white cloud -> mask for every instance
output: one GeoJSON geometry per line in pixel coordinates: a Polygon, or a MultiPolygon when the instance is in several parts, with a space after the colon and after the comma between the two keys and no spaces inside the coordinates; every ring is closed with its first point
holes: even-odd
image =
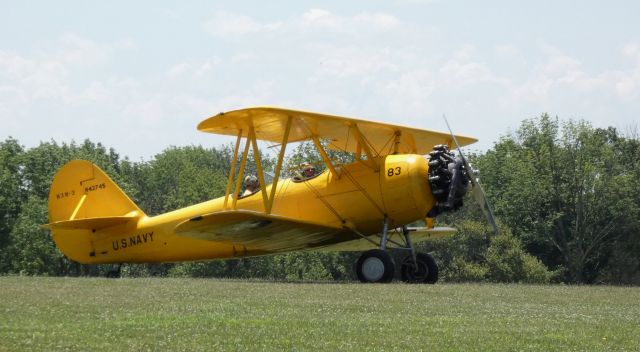
{"type": "Polygon", "coordinates": [[[124,154],[147,157],[172,144],[180,145],[203,141],[210,145],[212,136],[196,133],[193,128],[200,120],[217,112],[255,105],[275,105],[355,116],[434,129],[445,128],[439,123],[442,112],[449,115],[460,132],[480,137],[489,146],[497,134],[515,126],[519,120],[545,111],[562,116],[613,116],[616,110],[640,111],[640,45],[633,41],[619,46],[620,50],[609,55],[622,60],[623,64],[593,68],[592,61],[551,45],[503,42],[498,45],[452,41],[446,28],[434,28],[424,23],[411,22],[390,12],[371,10],[350,13],[318,8],[314,8],[287,15],[253,17],[219,10],[198,28],[213,36],[206,45],[199,41],[181,43],[180,50],[161,57],[143,69],[120,74],[123,51],[136,47],[131,40],[100,42],[78,34],[68,33],[39,47],[35,53],[0,50],[0,118],[8,131],[24,131],[25,138],[93,138],[112,145],[124,154]],[[23,126],[41,124],[46,127],[36,132],[23,126]]]}
{"type": "Polygon", "coordinates": [[[0,51],[0,84],[12,91],[18,92],[25,99],[27,104],[34,104],[41,100],[57,101],[63,104],[81,104],[89,102],[104,101],[109,97],[110,91],[105,82],[100,82],[95,79],[83,77],[82,73],[84,69],[95,69],[97,65],[104,65],[108,63],[113,55],[117,50],[130,48],[134,45],[128,40],[105,44],[101,44],[72,33],[67,33],[60,36],[55,42],[54,48],[49,51],[40,51],[33,55],[27,56],[12,52],[0,51]]]}
{"type": "Polygon", "coordinates": [[[498,57],[499,57],[512,60],[521,60],[522,58],[522,54],[520,50],[516,47],[512,45],[504,44],[500,45],[496,45],[494,49],[498,57]]]}
{"type": "Polygon", "coordinates": [[[166,74],[169,78],[178,79],[178,78],[185,79],[200,79],[209,76],[214,70],[214,68],[222,64],[222,59],[218,57],[213,57],[201,60],[192,60],[175,64],[167,70],[166,74]]]}
{"type": "Polygon", "coordinates": [[[206,32],[216,36],[240,35],[261,32],[267,32],[276,30],[282,26],[281,22],[260,23],[249,16],[239,15],[224,11],[217,11],[212,18],[206,21],[203,26],[206,32]]]}
{"type": "Polygon", "coordinates": [[[111,59],[114,53],[118,51],[131,49],[135,48],[135,44],[133,40],[129,39],[124,39],[109,43],[99,43],[74,33],[64,33],[56,40],[56,49],[51,53],[46,53],[51,59],[66,64],[77,66],[91,66],[105,64],[111,59]]]}
{"type": "Polygon", "coordinates": [[[376,12],[366,12],[358,13],[352,16],[341,16],[324,9],[312,8],[298,16],[279,21],[261,22],[249,16],[236,14],[224,11],[218,11],[208,20],[204,22],[203,27],[205,31],[212,35],[222,37],[252,34],[266,34],[274,32],[292,34],[299,34],[303,32],[314,32],[326,34],[333,33],[340,33],[354,35],[364,34],[368,36],[372,32],[386,31],[398,27],[401,23],[396,17],[388,13],[376,12]]]}
{"type": "Polygon", "coordinates": [[[92,65],[101,64],[107,61],[111,55],[113,48],[108,45],[101,45],[97,43],[73,33],[65,33],[58,40],[59,49],[54,53],[53,58],[56,60],[66,64],[77,65],[92,65]]]}
{"type": "Polygon", "coordinates": [[[616,77],[617,81],[615,85],[615,90],[618,96],[625,101],[631,102],[632,101],[636,101],[640,99],[640,44],[637,42],[630,42],[625,45],[622,51],[623,55],[632,60],[632,68],[625,72],[619,72],[612,75],[616,77]]]}
{"type": "Polygon", "coordinates": [[[323,22],[326,24],[335,22],[335,19],[328,10],[314,8],[309,10],[302,15],[302,21],[307,24],[320,23],[322,24],[323,22]]]}
{"type": "Polygon", "coordinates": [[[474,52],[474,48],[470,46],[466,45],[456,51],[450,59],[443,63],[439,70],[442,85],[462,87],[471,86],[485,83],[492,84],[507,84],[508,80],[497,75],[492,71],[486,63],[477,61],[477,56],[474,52]]]}
{"type": "MultiPolygon", "coordinates": [[[[437,78],[432,70],[425,68],[418,68],[418,69],[407,71],[387,82],[382,88],[379,93],[381,97],[388,99],[390,112],[391,110],[395,116],[401,116],[407,119],[418,119],[436,113],[434,102],[432,98],[438,82],[437,78]]],[[[413,124],[419,127],[422,123],[413,124]]]]}
{"type": "Polygon", "coordinates": [[[183,75],[191,69],[191,64],[185,62],[181,62],[172,66],[168,71],[167,74],[171,77],[178,77],[183,75]]]}
{"type": "Polygon", "coordinates": [[[394,61],[393,54],[388,49],[382,48],[378,49],[374,48],[354,46],[340,47],[333,45],[311,45],[307,48],[312,51],[317,58],[319,64],[314,73],[310,78],[311,83],[323,79],[345,79],[351,77],[359,79],[367,80],[385,72],[396,72],[400,69],[394,61]]]}
{"type": "MultiPolygon", "coordinates": [[[[634,61],[632,67],[625,69],[620,68],[597,71],[589,71],[580,60],[565,53],[561,50],[547,45],[542,45],[540,49],[544,56],[544,61],[531,66],[529,76],[522,80],[513,80],[506,99],[503,99],[512,110],[516,111],[525,107],[555,113],[569,117],[582,116],[580,117],[599,116],[596,120],[600,121],[615,120],[619,118],[606,111],[612,111],[610,107],[631,104],[637,106],[636,102],[640,97],[640,60],[634,61]]],[[[622,54],[632,59],[636,58],[636,48],[632,43],[624,47],[622,54]]]]}
{"type": "Polygon", "coordinates": [[[365,12],[356,14],[352,16],[340,16],[323,9],[314,8],[307,11],[299,18],[290,21],[285,25],[297,27],[299,22],[301,28],[309,28],[334,31],[337,32],[354,33],[366,29],[370,31],[385,30],[393,28],[399,25],[399,21],[395,16],[385,13],[377,12],[373,13],[365,12]]]}
{"type": "Polygon", "coordinates": [[[622,52],[626,57],[640,61],[640,44],[637,42],[632,42],[625,44],[622,50],[622,52]]]}

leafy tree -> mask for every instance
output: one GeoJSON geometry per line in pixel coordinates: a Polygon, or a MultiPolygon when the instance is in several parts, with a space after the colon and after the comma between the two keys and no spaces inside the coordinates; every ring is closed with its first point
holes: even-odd
{"type": "Polygon", "coordinates": [[[9,264],[8,260],[9,256],[6,251],[6,247],[10,244],[10,233],[20,211],[24,199],[24,195],[22,191],[20,175],[20,157],[24,151],[18,141],[12,138],[9,138],[3,142],[0,142],[0,273],[8,270],[9,264]]]}
{"type": "MultiPolygon", "coordinates": [[[[299,165],[304,162],[308,162],[314,165],[320,171],[324,170],[326,167],[324,162],[314,143],[306,140],[305,142],[299,143],[285,161],[285,175],[290,176],[294,176],[299,169],[299,165]]],[[[336,166],[353,162],[356,156],[352,153],[330,149],[328,141],[322,139],[320,142],[327,153],[328,157],[336,166]]]]}
{"type": "Polygon", "coordinates": [[[633,197],[636,181],[627,163],[623,162],[616,150],[620,138],[614,129],[602,130],[593,128],[584,121],[569,121],[562,124],[545,114],[539,118],[525,121],[515,135],[504,137],[494,148],[475,160],[482,170],[485,187],[490,198],[494,200],[495,212],[523,241],[530,251],[537,254],[547,265],[565,270],[565,280],[577,282],[593,282],[611,254],[611,244],[619,240],[621,229],[638,222],[633,215],[639,208],[638,199],[633,197]]]}
{"type": "Polygon", "coordinates": [[[162,213],[198,203],[224,194],[226,186],[228,171],[230,167],[229,160],[220,152],[215,149],[207,150],[201,147],[193,147],[172,147],[157,155],[147,166],[136,169],[128,168],[129,176],[136,180],[140,190],[137,194],[139,206],[150,215],[162,213]]]}
{"type": "Polygon", "coordinates": [[[433,251],[439,264],[441,276],[444,280],[457,282],[472,281],[542,283],[548,283],[552,278],[553,274],[537,259],[525,251],[520,241],[502,224],[500,235],[487,237],[488,227],[483,223],[471,220],[464,220],[456,224],[458,231],[454,236],[429,241],[421,246],[428,251],[433,251]]]}
{"type": "Polygon", "coordinates": [[[47,208],[45,200],[31,196],[23,206],[22,211],[13,227],[10,235],[11,239],[11,244],[8,250],[8,257],[11,261],[11,271],[22,274],[32,275],[37,274],[57,275],[61,272],[62,266],[62,256],[53,243],[52,238],[46,234],[48,232],[40,228],[40,224],[46,223],[47,213],[47,208]]]}

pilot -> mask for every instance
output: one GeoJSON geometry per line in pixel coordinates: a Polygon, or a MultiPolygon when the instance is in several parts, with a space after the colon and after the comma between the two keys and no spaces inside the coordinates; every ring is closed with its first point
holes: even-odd
{"type": "Polygon", "coordinates": [[[245,186],[245,190],[242,195],[242,197],[248,196],[256,192],[260,189],[260,184],[256,176],[252,175],[248,175],[247,177],[246,175],[244,182],[245,186]]]}
{"type": "Polygon", "coordinates": [[[303,162],[305,163],[300,164],[300,169],[298,173],[294,178],[297,181],[301,181],[312,178],[318,174],[316,173],[318,173],[316,169],[312,164],[308,162],[303,162]]]}

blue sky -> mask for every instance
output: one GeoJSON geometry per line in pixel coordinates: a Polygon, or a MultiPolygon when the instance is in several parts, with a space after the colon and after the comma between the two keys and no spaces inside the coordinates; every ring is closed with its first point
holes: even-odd
{"type": "Polygon", "coordinates": [[[640,31],[638,3],[629,1],[538,1],[532,2],[496,1],[400,1],[305,2],[121,1],[99,2],[74,1],[36,2],[0,1],[0,139],[13,136],[28,147],[50,139],[65,141],[91,139],[112,147],[133,159],[147,159],[171,145],[217,145],[231,140],[196,132],[196,123],[217,112],[257,105],[274,105],[441,130],[445,129],[441,114],[446,114],[456,131],[482,139],[474,148],[487,149],[501,136],[517,128],[522,120],[546,112],[564,118],[582,118],[597,126],[614,126],[624,130],[640,120],[640,31]]]}

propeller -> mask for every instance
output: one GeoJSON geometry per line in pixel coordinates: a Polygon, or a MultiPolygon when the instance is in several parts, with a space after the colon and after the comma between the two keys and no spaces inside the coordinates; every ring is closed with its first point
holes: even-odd
{"type": "Polygon", "coordinates": [[[493,229],[495,235],[499,234],[499,230],[495,220],[491,206],[479,182],[473,174],[473,170],[467,161],[457,140],[451,128],[445,115],[442,114],[453,141],[463,162],[465,168],[472,184],[472,188],[471,192],[473,197],[478,204],[493,229]]]}

